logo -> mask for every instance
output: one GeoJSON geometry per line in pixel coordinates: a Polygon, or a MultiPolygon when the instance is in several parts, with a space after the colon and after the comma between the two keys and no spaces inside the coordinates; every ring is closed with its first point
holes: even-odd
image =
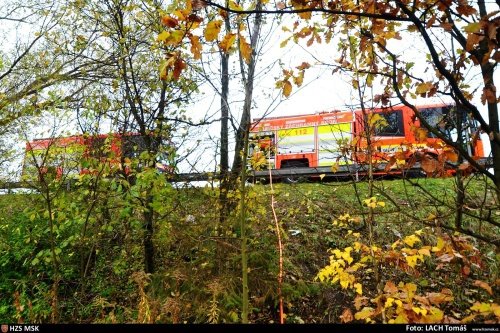
{"type": "Polygon", "coordinates": [[[2,324],[1,327],[1,332],[3,333],[7,333],[8,331],[8,327],[9,329],[8,325],[4,324],[2,324]]]}

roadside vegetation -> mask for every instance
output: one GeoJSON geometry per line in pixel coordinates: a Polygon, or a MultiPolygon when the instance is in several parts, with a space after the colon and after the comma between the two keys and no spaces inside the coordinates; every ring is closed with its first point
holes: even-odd
{"type": "MultiPolygon", "coordinates": [[[[257,185],[248,187],[248,277],[250,305],[249,321],[256,323],[279,323],[277,283],[279,257],[270,202],[272,194],[283,238],[283,275],[282,293],[286,323],[395,322],[494,322],[498,321],[499,261],[496,246],[446,229],[446,225],[453,225],[455,184],[453,178],[439,179],[420,178],[408,180],[379,180],[374,182],[375,195],[370,199],[366,182],[356,183],[356,192],[351,182],[293,184],[257,185]],[[373,235],[364,223],[369,208],[375,202],[373,235]],[[439,202],[428,196],[429,192],[438,196],[439,202]]],[[[142,232],[137,208],[123,195],[125,190],[111,185],[113,195],[97,198],[91,219],[87,219],[89,189],[78,189],[58,194],[53,206],[54,233],[50,232],[49,217],[41,194],[14,194],[0,196],[0,252],[0,295],[0,320],[36,323],[50,321],[56,300],[59,322],[104,323],[134,322],[157,323],[181,323],[240,322],[241,278],[240,230],[238,223],[229,223],[215,234],[218,221],[218,192],[216,188],[174,188],[164,185],[155,200],[156,209],[162,212],[155,230],[156,272],[148,275],[143,272],[142,232]],[[56,299],[53,290],[55,268],[52,245],[57,263],[58,293],[56,299]]],[[[474,213],[492,208],[492,215],[498,215],[496,196],[490,192],[480,203],[476,191],[484,189],[485,179],[473,177],[468,180],[467,208],[474,213]]],[[[465,225],[487,232],[489,226],[466,220],[465,225]]]]}

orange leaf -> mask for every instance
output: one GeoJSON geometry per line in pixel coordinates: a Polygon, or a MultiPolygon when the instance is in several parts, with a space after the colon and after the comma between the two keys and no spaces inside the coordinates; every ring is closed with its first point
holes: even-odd
{"type": "Polygon", "coordinates": [[[300,70],[304,70],[310,68],[310,64],[306,62],[302,62],[302,64],[296,67],[296,68],[300,70]]]}
{"type": "Polygon", "coordinates": [[[190,50],[193,55],[194,59],[200,59],[201,57],[201,55],[202,45],[201,45],[199,37],[197,36],[192,35],[191,37],[190,35],[191,48],[190,50]]]}
{"type": "Polygon", "coordinates": [[[398,288],[396,286],[392,281],[388,281],[385,286],[383,291],[389,294],[393,294],[398,292],[398,288]]]}
{"type": "Polygon", "coordinates": [[[465,16],[469,16],[473,14],[477,13],[477,10],[473,7],[465,3],[461,3],[456,9],[458,13],[465,16]]]}
{"type": "Polygon", "coordinates": [[[310,12],[301,12],[303,13],[298,13],[298,16],[303,19],[306,20],[307,20],[311,19],[312,15],[312,13],[310,12]]]}
{"type": "Polygon", "coordinates": [[[230,49],[234,43],[236,39],[236,34],[232,33],[228,33],[219,44],[219,46],[223,51],[227,53],[230,49]]]}
{"type": "Polygon", "coordinates": [[[173,28],[177,26],[178,24],[178,20],[172,17],[167,15],[168,16],[163,16],[161,19],[162,24],[168,27],[173,28]]]}
{"type": "Polygon", "coordinates": [[[285,97],[289,97],[292,91],[292,84],[287,80],[285,81],[283,81],[283,89],[282,87],[283,94],[285,97]]]}
{"type": "Polygon", "coordinates": [[[459,157],[457,153],[453,151],[449,150],[448,150],[444,152],[444,153],[446,160],[452,162],[456,163],[458,161],[458,157],[459,157]]]}
{"type": "Polygon", "coordinates": [[[440,292],[431,292],[426,294],[427,298],[432,304],[437,305],[442,304],[440,303],[450,302],[454,299],[451,292],[447,289],[444,289],[440,292]]]}
{"type": "Polygon", "coordinates": [[[249,64],[251,59],[252,51],[252,49],[250,45],[243,36],[239,35],[240,39],[240,51],[243,58],[247,64],[249,64]]]}
{"type": "Polygon", "coordinates": [[[482,288],[488,292],[488,294],[493,295],[493,292],[491,286],[487,283],[483,281],[477,280],[475,280],[474,283],[474,285],[479,287],[482,288]]]}
{"type": "Polygon", "coordinates": [[[384,171],[386,172],[390,171],[390,170],[392,167],[396,162],[397,161],[395,157],[393,156],[391,156],[385,167],[384,171]]]}
{"type": "Polygon", "coordinates": [[[186,68],[186,64],[181,58],[177,58],[175,62],[174,67],[173,75],[174,79],[178,80],[182,71],[182,70],[186,68]]]}
{"type": "Polygon", "coordinates": [[[354,318],[352,313],[350,309],[348,308],[346,308],[343,312],[341,316],[339,316],[341,323],[346,323],[351,322],[354,318]]]}
{"type": "Polygon", "coordinates": [[[368,298],[365,296],[363,296],[357,295],[354,300],[354,305],[357,311],[358,310],[362,308],[360,307],[367,305],[368,303],[368,298]]]}
{"type": "Polygon", "coordinates": [[[216,40],[219,34],[220,30],[222,26],[222,21],[220,20],[215,20],[208,23],[206,28],[204,32],[204,34],[206,41],[210,42],[216,40]]]}
{"type": "Polygon", "coordinates": [[[293,77],[294,84],[299,87],[302,85],[304,77],[304,73],[303,71],[299,73],[299,75],[293,77]]]}
{"type": "Polygon", "coordinates": [[[439,166],[438,162],[434,159],[426,155],[425,155],[422,161],[421,162],[421,167],[426,173],[431,174],[435,172],[438,168],[439,166]]]}

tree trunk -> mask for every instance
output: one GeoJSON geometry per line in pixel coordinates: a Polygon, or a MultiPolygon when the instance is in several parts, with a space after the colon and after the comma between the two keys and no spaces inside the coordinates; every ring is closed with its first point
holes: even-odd
{"type": "MultiPolygon", "coordinates": [[[[221,180],[219,200],[220,206],[220,224],[223,224],[229,212],[227,198],[228,191],[230,190],[230,185],[228,177],[229,167],[229,159],[228,161],[229,151],[228,145],[229,139],[228,137],[229,133],[228,123],[229,117],[229,107],[228,103],[229,85],[229,54],[221,53],[221,71],[222,69],[221,78],[221,127],[220,170],[221,180]]],[[[217,234],[220,230],[216,230],[217,234]]],[[[216,229],[219,229],[219,225],[216,229]]]]}
{"type": "MultiPolygon", "coordinates": [[[[498,109],[498,105],[495,100],[487,101],[488,114],[489,118],[489,124],[493,135],[490,135],[490,140],[491,150],[493,162],[494,176],[494,180],[496,188],[497,195],[500,199],[500,146],[496,140],[493,139],[500,134],[498,109]]],[[[483,77],[484,87],[485,90],[490,90],[496,97],[496,88],[494,84],[494,65],[488,62],[487,62],[481,66],[481,68],[483,77]]]]}

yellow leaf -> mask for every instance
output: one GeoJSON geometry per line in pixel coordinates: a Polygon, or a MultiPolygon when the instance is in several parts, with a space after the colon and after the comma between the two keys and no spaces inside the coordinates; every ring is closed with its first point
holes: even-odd
{"type": "Polygon", "coordinates": [[[385,202],[379,201],[381,202],[377,202],[377,205],[381,207],[385,207],[385,202]]]}
{"type": "Polygon", "coordinates": [[[433,86],[434,85],[430,82],[425,82],[417,85],[415,93],[418,94],[424,94],[428,92],[433,86]]]}
{"type": "Polygon", "coordinates": [[[408,264],[411,268],[414,268],[416,266],[417,262],[418,256],[414,255],[410,256],[406,256],[406,260],[408,264]]]}
{"type": "Polygon", "coordinates": [[[320,174],[319,176],[321,181],[322,179],[323,181],[323,179],[325,176],[325,174],[320,174]]]}
{"type": "Polygon", "coordinates": [[[438,237],[437,245],[434,247],[431,248],[432,252],[438,252],[442,250],[444,248],[445,244],[444,240],[440,237],[438,237]]]}
{"type": "Polygon", "coordinates": [[[387,126],[387,120],[379,114],[377,113],[373,113],[368,115],[368,125],[371,127],[375,127],[373,126],[380,127],[387,126]]]}
{"type": "Polygon", "coordinates": [[[390,297],[388,297],[385,303],[384,308],[388,308],[391,307],[394,302],[394,298],[390,297]]]}
{"type": "Polygon", "coordinates": [[[176,45],[180,44],[180,43],[184,37],[184,32],[179,30],[175,30],[169,33],[165,31],[159,35],[157,39],[158,41],[162,41],[167,44],[176,46],[176,45]]]}
{"type": "Polygon", "coordinates": [[[353,262],[353,258],[351,257],[349,252],[346,252],[342,254],[342,258],[346,261],[347,261],[348,264],[351,264],[353,262]]]}
{"type": "Polygon", "coordinates": [[[414,244],[421,241],[419,237],[415,235],[412,235],[405,237],[403,241],[409,246],[412,247],[414,246],[414,244]]]}
{"type": "Polygon", "coordinates": [[[167,31],[164,31],[162,32],[158,35],[157,40],[159,42],[165,42],[168,38],[170,35],[171,34],[167,31]]]}
{"type": "Polygon", "coordinates": [[[252,49],[250,45],[242,35],[239,35],[240,48],[240,52],[245,62],[248,64],[250,63],[252,53],[252,49]]]}
{"type": "Polygon", "coordinates": [[[231,0],[229,2],[229,7],[231,10],[242,11],[243,11],[243,8],[239,5],[233,1],[231,0]]]}
{"type": "Polygon", "coordinates": [[[440,309],[433,307],[432,307],[429,312],[428,316],[425,318],[431,323],[438,323],[442,321],[444,317],[444,313],[440,309]]]}
{"type": "Polygon", "coordinates": [[[427,313],[427,310],[423,308],[416,307],[412,307],[412,310],[417,314],[422,314],[424,317],[427,313]]]}
{"type": "Polygon", "coordinates": [[[420,250],[419,248],[418,253],[422,255],[430,256],[430,252],[429,249],[423,248],[421,249],[420,250]]]}
{"type": "Polygon", "coordinates": [[[284,40],[280,43],[280,48],[284,48],[287,44],[288,42],[291,38],[290,37],[284,40]]]}
{"type": "Polygon", "coordinates": [[[397,247],[401,242],[399,239],[395,241],[391,246],[392,249],[396,249],[397,247]]]}
{"type": "Polygon", "coordinates": [[[423,128],[415,128],[413,132],[417,141],[418,142],[422,142],[426,140],[428,136],[428,132],[427,129],[423,128]]]}
{"type": "Polygon", "coordinates": [[[470,310],[483,313],[492,311],[491,310],[491,305],[488,303],[482,303],[476,302],[470,309],[470,310]]]}
{"type": "Polygon", "coordinates": [[[179,20],[184,21],[185,21],[190,12],[190,9],[188,8],[184,10],[175,10],[172,14],[178,17],[179,20]]]}
{"type": "Polygon", "coordinates": [[[464,27],[464,31],[470,33],[476,33],[480,31],[481,27],[481,23],[479,22],[472,22],[474,23],[470,23],[464,27]]]}
{"type": "Polygon", "coordinates": [[[230,49],[234,43],[236,39],[236,34],[232,33],[228,33],[219,44],[219,46],[223,51],[227,53],[230,49]]]}
{"type": "Polygon", "coordinates": [[[220,30],[222,26],[222,21],[220,20],[215,20],[208,23],[206,28],[204,32],[204,34],[206,41],[210,42],[216,40],[219,34],[220,30]]]}
{"type": "Polygon", "coordinates": [[[331,171],[335,173],[339,170],[339,164],[337,163],[333,164],[331,167],[331,171]]]}
{"type": "Polygon", "coordinates": [[[355,314],[355,319],[359,320],[366,319],[370,317],[375,313],[375,309],[374,309],[370,307],[364,307],[363,309],[355,314]]]}
{"type": "Polygon", "coordinates": [[[355,289],[357,294],[360,295],[362,295],[362,285],[359,283],[355,283],[354,286],[355,289]]]}

